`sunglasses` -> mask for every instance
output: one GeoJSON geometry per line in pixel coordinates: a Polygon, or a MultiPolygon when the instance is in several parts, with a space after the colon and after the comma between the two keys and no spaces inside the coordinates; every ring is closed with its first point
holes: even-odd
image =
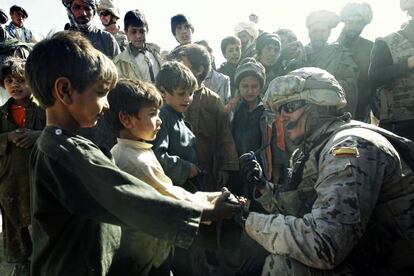
{"type": "Polygon", "coordinates": [[[298,101],[294,101],[286,103],[280,106],[279,111],[280,112],[284,111],[286,113],[292,113],[297,110],[305,106],[308,103],[304,100],[296,100],[298,101]]]}
{"type": "Polygon", "coordinates": [[[111,15],[111,12],[107,11],[104,11],[99,14],[102,18],[102,16],[107,16],[111,15]]]}

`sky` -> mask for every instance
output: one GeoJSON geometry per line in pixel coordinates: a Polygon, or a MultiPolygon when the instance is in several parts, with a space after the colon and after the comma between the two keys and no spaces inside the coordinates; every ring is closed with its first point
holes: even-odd
{"type": "MultiPolygon", "coordinates": [[[[234,26],[242,21],[248,21],[249,14],[254,13],[259,16],[258,28],[271,32],[281,28],[287,28],[292,30],[304,44],[309,42],[305,23],[306,17],[311,11],[325,9],[339,13],[341,9],[346,3],[359,1],[347,0],[257,0],[252,1],[238,0],[210,0],[206,1],[194,0],[150,0],[146,1],[128,0],[115,0],[115,4],[119,7],[122,17],[128,10],[139,9],[145,14],[149,24],[149,32],[146,41],[156,43],[161,46],[162,50],[171,50],[178,44],[170,31],[170,18],[177,13],[182,13],[189,16],[195,28],[193,41],[204,39],[210,43],[218,66],[223,60],[220,48],[221,39],[229,35],[234,35],[234,26]]],[[[45,36],[52,30],[56,31],[63,30],[64,23],[68,22],[66,11],[60,0],[1,0],[0,7],[7,11],[14,4],[24,7],[29,15],[26,24],[35,34],[45,36]]],[[[363,31],[362,36],[372,40],[377,37],[384,36],[399,29],[402,23],[408,20],[406,13],[400,10],[399,0],[365,0],[371,5],[373,12],[373,20],[363,31]]],[[[330,40],[335,41],[343,25],[339,24],[337,28],[332,31],[330,40]]],[[[98,18],[95,17],[96,26],[102,27],[98,18]]],[[[123,20],[119,20],[123,29],[123,20]]]]}

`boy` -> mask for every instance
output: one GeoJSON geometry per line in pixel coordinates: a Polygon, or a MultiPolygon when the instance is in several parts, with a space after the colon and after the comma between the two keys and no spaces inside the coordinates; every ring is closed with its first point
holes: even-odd
{"type": "Polygon", "coordinates": [[[32,245],[28,228],[30,224],[29,179],[29,169],[28,162],[30,153],[34,143],[39,136],[45,124],[45,113],[34,100],[24,78],[24,72],[25,60],[17,57],[11,57],[4,61],[0,70],[0,83],[10,95],[9,100],[0,107],[0,204],[2,212],[4,247],[4,252],[7,262],[14,264],[13,275],[28,275],[30,266],[29,260],[32,250],[32,245]]]}
{"type": "Polygon", "coordinates": [[[234,81],[234,75],[238,64],[239,64],[241,53],[241,42],[239,38],[235,36],[226,36],[221,42],[221,50],[223,55],[226,60],[219,68],[217,71],[225,75],[229,76],[230,80],[231,92],[231,97],[234,98],[236,91],[236,87],[234,81]]]}
{"type": "Polygon", "coordinates": [[[36,144],[30,159],[33,252],[31,272],[33,276],[42,275],[107,275],[115,252],[119,246],[121,230],[119,226],[127,227],[145,232],[158,238],[168,240],[178,246],[187,247],[191,244],[197,231],[200,220],[213,221],[223,216],[227,216],[236,210],[223,202],[228,194],[219,197],[214,206],[203,209],[184,202],[162,196],[154,189],[140,180],[122,171],[92,142],[78,135],[80,127],[92,127],[107,108],[107,94],[117,81],[116,68],[109,58],[94,48],[82,35],[72,32],[60,32],[36,44],[28,59],[26,67],[26,75],[29,85],[35,96],[46,110],[47,125],[36,144]]]}
{"type": "MultiPolygon", "coordinates": [[[[170,178],[166,176],[159,162],[151,149],[152,144],[148,143],[154,140],[160,128],[161,122],[159,112],[162,102],[161,96],[153,85],[141,81],[121,80],[108,96],[110,109],[106,115],[115,131],[119,133],[118,143],[113,147],[111,151],[119,168],[138,177],[153,187],[163,195],[182,200],[186,200],[198,205],[209,204],[209,199],[215,198],[221,193],[200,193],[192,194],[180,187],[174,186],[170,178]]],[[[123,229],[121,248],[123,263],[121,267],[124,271],[123,275],[169,275],[170,267],[167,258],[173,248],[170,242],[158,239],[141,232],[123,229]]]]}
{"type": "Polygon", "coordinates": [[[148,32],[148,23],[143,13],[138,10],[131,10],[126,13],[124,19],[124,24],[125,32],[130,42],[125,50],[114,59],[114,62],[117,67],[118,71],[120,77],[136,80],[146,80],[155,83],[155,80],[161,66],[161,58],[159,52],[159,47],[154,44],[146,43],[146,36],[148,32]]]}
{"type": "Polygon", "coordinates": [[[188,109],[193,100],[193,92],[197,86],[197,82],[191,71],[183,65],[177,62],[168,62],[163,65],[157,78],[157,87],[164,99],[165,103],[160,112],[160,117],[163,123],[154,142],[154,151],[164,170],[167,176],[169,176],[174,184],[183,187],[189,191],[194,192],[198,191],[203,187],[198,187],[191,179],[195,177],[199,174],[200,170],[197,165],[198,163],[195,150],[196,138],[184,119],[183,113],[188,109]]]}
{"type": "MultiPolygon", "coordinates": [[[[279,180],[281,167],[282,154],[276,146],[276,131],[273,123],[275,115],[267,110],[265,108],[261,99],[262,90],[266,80],[265,67],[253,58],[245,58],[236,69],[235,80],[241,99],[235,111],[233,120],[231,124],[231,128],[237,150],[239,156],[247,152],[252,151],[256,153],[259,161],[263,168],[264,173],[267,179],[272,179],[279,180]]],[[[253,191],[248,186],[244,186],[242,191],[237,192],[251,199],[253,191]]]]}
{"type": "Polygon", "coordinates": [[[192,43],[192,36],[194,32],[194,27],[191,22],[189,18],[182,14],[177,14],[171,18],[171,31],[175,38],[179,44],[179,46],[192,43]]]}
{"type": "Polygon", "coordinates": [[[178,48],[171,53],[170,57],[184,63],[192,72],[197,80],[197,88],[194,93],[194,101],[185,113],[185,117],[192,126],[192,130],[197,138],[196,151],[199,167],[208,173],[203,179],[203,187],[208,191],[215,191],[226,185],[229,176],[229,172],[238,170],[238,156],[230,130],[227,114],[224,111],[224,107],[217,94],[204,86],[203,82],[211,67],[210,55],[205,48],[199,45],[189,44],[178,48]]]}

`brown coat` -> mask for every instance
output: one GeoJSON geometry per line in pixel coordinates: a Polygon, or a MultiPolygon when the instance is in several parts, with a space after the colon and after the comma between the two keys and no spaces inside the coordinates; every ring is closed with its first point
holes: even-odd
{"type": "Polygon", "coordinates": [[[238,171],[238,159],[237,152],[230,128],[228,116],[224,111],[224,107],[220,100],[219,96],[214,92],[203,85],[199,90],[195,91],[193,102],[185,114],[185,120],[191,124],[193,133],[197,136],[196,151],[199,167],[209,173],[205,179],[205,187],[207,191],[219,190],[216,179],[218,170],[227,171],[238,171]]]}

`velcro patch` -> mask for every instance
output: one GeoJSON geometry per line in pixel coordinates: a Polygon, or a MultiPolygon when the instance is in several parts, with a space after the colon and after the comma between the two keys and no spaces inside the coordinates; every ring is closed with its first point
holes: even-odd
{"type": "Polygon", "coordinates": [[[354,157],[359,157],[359,152],[357,148],[355,147],[346,147],[342,146],[342,147],[337,146],[332,149],[332,155],[335,157],[351,157],[356,158],[354,157]]]}

